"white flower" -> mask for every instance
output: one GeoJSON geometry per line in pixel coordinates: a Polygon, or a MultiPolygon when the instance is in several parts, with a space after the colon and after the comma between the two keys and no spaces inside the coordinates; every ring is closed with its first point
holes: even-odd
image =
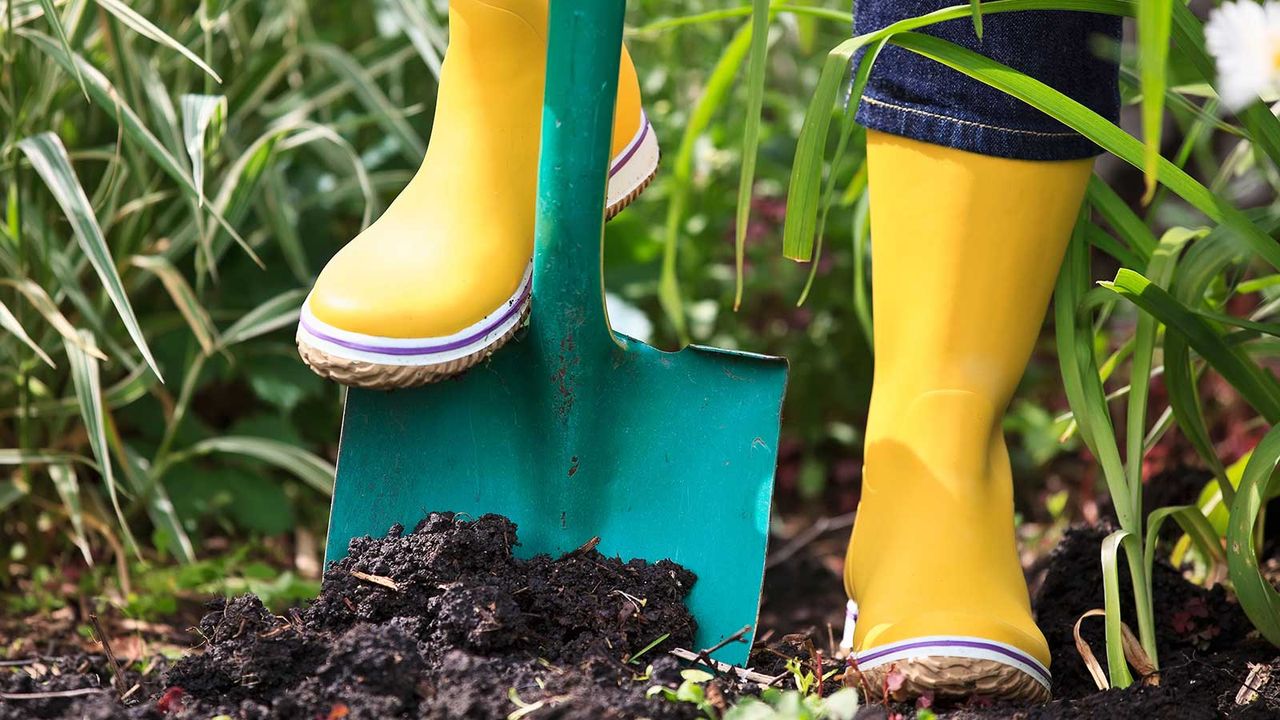
{"type": "Polygon", "coordinates": [[[1273,95],[1280,87],[1280,2],[1268,2],[1262,6],[1251,0],[1241,0],[1237,2],[1225,2],[1211,13],[1205,29],[1207,49],[1216,59],[1218,71],[1218,94],[1225,106],[1232,110],[1241,109],[1262,95],[1273,95]]]}

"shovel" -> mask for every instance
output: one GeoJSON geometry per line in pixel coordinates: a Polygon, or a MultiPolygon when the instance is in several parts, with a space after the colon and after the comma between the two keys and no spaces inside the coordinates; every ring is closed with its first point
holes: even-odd
{"type": "MultiPolygon", "coordinates": [[[[395,522],[411,528],[430,511],[506,515],[519,526],[519,555],[563,554],[599,538],[599,552],[624,559],[673,560],[698,574],[687,604],[698,622],[697,647],[711,649],[756,622],[763,575],[771,499],[787,367],[784,359],[702,347],[667,353],[611,331],[604,307],[601,265],[605,189],[625,0],[552,0],[534,264],[532,318],[526,333],[462,377],[417,389],[388,392],[351,389],[347,395],[328,539],[328,562],[342,557],[352,537],[384,534],[395,522]]],[[[745,663],[751,635],[716,650],[717,660],[745,663]]]]}

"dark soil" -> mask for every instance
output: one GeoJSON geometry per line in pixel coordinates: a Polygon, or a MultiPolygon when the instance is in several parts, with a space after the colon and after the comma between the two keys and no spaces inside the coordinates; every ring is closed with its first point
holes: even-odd
{"type": "MultiPolygon", "coordinates": [[[[957,720],[973,718],[1065,719],[1102,717],[1111,718],[1280,718],[1280,682],[1273,681],[1249,705],[1237,706],[1234,699],[1250,672],[1249,663],[1271,664],[1275,678],[1280,679],[1280,651],[1257,637],[1240,607],[1219,587],[1207,590],[1188,582],[1168,564],[1157,564],[1153,574],[1158,644],[1162,669],[1159,686],[1135,685],[1129,689],[1098,692],[1075,645],[1073,629],[1079,616],[1102,605],[1101,543],[1107,532],[1097,528],[1079,528],[1069,531],[1049,560],[1049,569],[1036,600],[1037,622],[1047,637],[1053,658],[1054,702],[1030,707],[963,708],[943,715],[957,720]]],[[[1085,619],[1081,633],[1105,667],[1105,644],[1101,617],[1085,619]]],[[[1122,598],[1130,598],[1127,564],[1121,572],[1122,598]]],[[[1126,608],[1126,623],[1137,628],[1130,608],[1126,608]]]]}
{"type": "MultiPolygon", "coordinates": [[[[694,706],[645,697],[650,686],[678,686],[680,666],[663,651],[690,645],[696,626],[682,603],[695,578],[675,563],[623,563],[586,548],[560,558],[514,559],[515,526],[496,515],[465,522],[451,515],[432,515],[409,535],[396,528],[386,538],[353,540],[348,558],[328,568],[322,594],[309,608],[276,617],[252,596],[216,601],[199,625],[200,651],[159,672],[126,667],[123,687],[140,686],[122,703],[112,687],[110,666],[100,657],[80,657],[0,667],[0,693],[32,694],[98,688],[87,696],[0,700],[0,720],[35,718],[87,718],[94,720],[233,717],[246,719],[505,718],[522,706],[536,706],[527,718],[702,718],[694,706]],[[667,632],[671,636],[632,665],[626,659],[667,632]]],[[[1079,529],[1069,532],[1051,558],[1037,600],[1038,618],[1054,654],[1055,701],[1040,706],[992,705],[980,697],[961,707],[935,708],[941,717],[959,720],[1106,718],[1280,718],[1280,652],[1257,638],[1238,606],[1220,589],[1197,588],[1166,564],[1156,568],[1155,579],[1162,674],[1160,685],[1098,693],[1075,647],[1072,629],[1079,615],[1101,605],[1100,545],[1104,530],[1079,529]],[[1248,663],[1270,664],[1276,679],[1248,706],[1234,702],[1250,670],[1248,663]]],[[[762,632],[772,650],[753,654],[763,670],[781,666],[779,654],[806,657],[829,644],[827,625],[841,611],[815,607],[844,601],[830,563],[800,553],[767,578],[762,632]]],[[[1101,618],[1086,619],[1082,634],[1105,662],[1101,618]]],[[[866,707],[860,717],[912,717],[915,707],[866,707]]],[[[730,697],[743,690],[726,683],[717,687],[730,697]]]]}
{"type": "MultiPolygon", "coordinates": [[[[663,651],[691,644],[696,625],[682,602],[696,578],[675,563],[620,562],[587,548],[556,560],[542,555],[526,561],[512,557],[516,526],[498,515],[467,522],[448,514],[433,514],[408,535],[395,527],[386,538],[352,540],[349,557],[327,569],[322,594],[308,609],[281,617],[270,614],[254,596],[215,601],[199,626],[204,650],[172,665],[152,692],[134,693],[139,703],[128,707],[109,692],[74,698],[0,700],[0,720],[24,718],[208,718],[224,715],[248,720],[318,718],[505,718],[522,703],[543,705],[537,718],[691,718],[691,707],[646,698],[645,691],[656,683],[679,684],[678,667],[663,651]],[[634,665],[625,660],[664,634],[670,636],[634,665]],[[652,661],[653,676],[641,678],[652,661]]],[[[32,693],[108,686],[108,675],[101,666],[82,673],[65,664],[37,681],[28,673],[0,673],[0,693],[32,693]]]]}

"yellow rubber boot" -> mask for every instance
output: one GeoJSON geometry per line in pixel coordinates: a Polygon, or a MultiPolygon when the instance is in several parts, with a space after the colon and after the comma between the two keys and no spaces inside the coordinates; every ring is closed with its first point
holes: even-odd
{"type": "MultiPolygon", "coordinates": [[[[378,388],[407,387],[442,379],[479,363],[513,336],[529,313],[541,118],[547,46],[547,0],[452,0],[450,7],[450,44],[443,64],[433,132],[421,169],[381,218],[339,252],[322,271],[302,310],[297,337],[301,356],[317,373],[349,385],[378,388]]],[[[635,69],[624,49],[620,77],[607,203],[610,218],[633,200],[656,174],[659,150],[654,134],[643,112],[635,69]]]]}
{"type": "Polygon", "coordinates": [[[1048,699],[1050,688],[1048,647],[1034,622],[1015,543],[1011,471],[1000,422],[1033,349],[1091,170],[1091,161],[1035,162],[983,156],[873,131],[868,134],[873,263],[875,378],[866,436],[863,490],[846,562],[846,585],[859,610],[853,640],[858,669],[877,687],[894,667],[906,677],[898,696],[961,697],[979,695],[1002,699],[1048,699]]]}

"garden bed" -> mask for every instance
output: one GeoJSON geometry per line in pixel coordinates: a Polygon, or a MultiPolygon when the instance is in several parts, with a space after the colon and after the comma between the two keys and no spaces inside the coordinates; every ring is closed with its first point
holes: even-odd
{"type": "MultiPolygon", "coordinates": [[[[522,711],[527,718],[704,718],[696,706],[650,695],[652,686],[678,687],[683,666],[666,651],[690,645],[696,626],[682,603],[695,578],[675,563],[622,562],[602,556],[590,545],[560,558],[514,559],[515,526],[496,515],[465,522],[448,515],[432,515],[409,534],[396,527],[386,538],[353,540],[350,556],[327,570],[322,595],[309,607],[274,616],[254,596],[215,601],[197,629],[198,651],[174,663],[124,664],[117,685],[128,694],[123,702],[113,687],[111,663],[99,655],[14,659],[0,673],[0,720],[35,718],[322,718],[503,718],[522,711]]],[[[980,698],[960,707],[932,709],[943,718],[1203,717],[1273,718],[1280,710],[1280,651],[1251,636],[1249,622],[1221,589],[1205,590],[1189,583],[1170,567],[1157,567],[1156,591],[1163,674],[1161,686],[1098,693],[1081,660],[1071,632],[1077,618],[1100,602],[1099,530],[1074,530],[1051,557],[1040,588],[1039,619],[1054,652],[1055,701],[1041,706],[995,706],[980,698]],[[1249,704],[1237,704],[1252,664],[1269,665],[1275,676],[1249,704]]],[[[828,631],[813,606],[840,600],[838,578],[817,559],[802,553],[774,570],[766,587],[766,644],[753,657],[758,669],[791,686],[782,656],[809,657],[803,637],[786,633],[788,619],[820,649],[828,646],[828,631]],[[798,568],[827,581],[801,585],[782,577],[798,568]]],[[[727,676],[705,685],[705,698],[719,705],[759,689],[727,676]]],[[[866,706],[859,717],[911,716],[915,707],[866,706]]],[[[1085,620],[1084,636],[1102,656],[1101,620],[1085,620]]]]}

